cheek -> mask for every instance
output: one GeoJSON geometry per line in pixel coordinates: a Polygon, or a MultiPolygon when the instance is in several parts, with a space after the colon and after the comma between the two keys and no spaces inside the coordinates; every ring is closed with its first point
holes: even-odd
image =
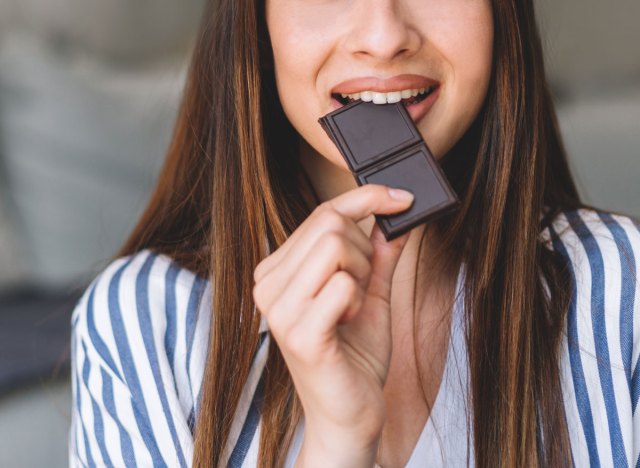
{"type": "Polygon", "coordinates": [[[491,4],[486,0],[435,0],[424,19],[428,23],[425,27],[426,40],[431,42],[441,55],[442,60],[449,63],[453,79],[460,82],[479,81],[488,81],[491,69],[493,42],[493,22],[491,4]]]}
{"type": "Polygon", "coordinates": [[[491,76],[493,47],[493,19],[489,2],[452,0],[445,6],[443,0],[436,0],[435,3],[442,5],[442,11],[438,14],[432,10],[429,22],[430,40],[448,69],[445,78],[445,91],[441,97],[440,107],[430,116],[425,129],[434,153],[439,156],[443,155],[462,137],[478,114],[486,95],[491,76]]]}
{"type": "Polygon", "coordinates": [[[338,12],[336,8],[318,7],[311,8],[299,0],[268,0],[267,5],[267,23],[272,46],[278,83],[292,88],[301,87],[316,86],[315,80],[319,71],[330,52],[333,39],[337,34],[335,26],[330,21],[338,12]]]}
{"type": "Polygon", "coordinates": [[[274,70],[278,95],[285,115],[297,131],[315,150],[340,167],[347,167],[342,157],[320,126],[318,119],[329,111],[330,98],[325,92],[323,68],[331,54],[334,41],[336,26],[330,27],[325,17],[336,17],[334,12],[322,12],[310,15],[295,11],[295,8],[282,9],[281,6],[288,2],[280,2],[280,6],[270,12],[267,16],[274,59],[274,70]]]}
{"type": "Polygon", "coordinates": [[[466,110],[471,114],[475,115],[485,97],[491,74],[493,54],[493,27],[490,16],[486,15],[479,18],[475,21],[466,24],[467,28],[467,33],[457,41],[452,41],[452,47],[451,55],[456,62],[454,66],[458,71],[455,77],[460,90],[460,95],[468,105],[466,110]]]}
{"type": "Polygon", "coordinates": [[[286,28],[286,25],[280,26],[276,25],[276,33],[271,35],[276,79],[279,88],[292,86],[304,79],[309,72],[309,52],[305,53],[305,49],[302,43],[298,40],[296,35],[298,31],[290,28],[286,28]]]}
{"type": "Polygon", "coordinates": [[[463,44],[459,43],[459,48],[452,50],[451,55],[454,68],[454,76],[451,84],[454,89],[452,108],[456,110],[457,118],[457,136],[461,137],[473,121],[479,112],[486,95],[491,76],[492,62],[492,36],[491,31],[473,31],[479,33],[468,36],[471,40],[463,44]]]}

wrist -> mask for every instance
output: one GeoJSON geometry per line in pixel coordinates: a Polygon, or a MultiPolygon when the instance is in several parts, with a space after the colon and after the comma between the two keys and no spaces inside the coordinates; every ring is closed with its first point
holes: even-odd
{"type": "Polygon", "coordinates": [[[296,461],[295,468],[324,468],[328,466],[335,468],[374,468],[378,448],[379,436],[368,439],[354,438],[339,434],[333,431],[320,433],[306,429],[302,445],[296,461]]]}

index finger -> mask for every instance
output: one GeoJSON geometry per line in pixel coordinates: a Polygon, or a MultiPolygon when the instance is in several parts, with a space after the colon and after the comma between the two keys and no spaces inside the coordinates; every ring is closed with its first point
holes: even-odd
{"type": "Polygon", "coordinates": [[[350,218],[356,222],[363,220],[373,214],[391,214],[402,211],[401,208],[407,209],[413,200],[413,195],[406,198],[402,196],[402,192],[409,193],[403,190],[399,192],[395,189],[379,184],[366,184],[336,197],[325,202],[327,206],[350,218]]]}
{"type": "MultiPolygon", "coordinates": [[[[343,193],[319,205],[320,210],[333,210],[357,222],[374,213],[385,214],[391,214],[408,208],[413,200],[412,196],[405,199],[392,197],[394,191],[385,185],[377,184],[366,184],[343,193]]],[[[309,226],[301,226],[274,252],[260,263],[254,272],[254,280],[258,280],[267,272],[271,270],[272,266],[279,263],[281,258],[286,255],[291,248],[296,242],[298,237],[302,236],[309,226]]],[[[317,213],[317,208],[310,217],[317,213]]]]}

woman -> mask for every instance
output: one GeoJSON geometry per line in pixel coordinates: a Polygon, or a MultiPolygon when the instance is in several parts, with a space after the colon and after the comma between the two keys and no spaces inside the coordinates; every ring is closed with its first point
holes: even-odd
{"type": "Polygon", "coordinates": [[[116,260],[93,282],[73,313],[73,411],[70,445],[71,464],[131,466],[395,466],[635,466],[640,448],[636,405],[640,391],[639,342],[633,331],[640,317],[638,278],[640,231],[630,218],[587,208],[580,202],[566,161],[547,84],[531,0],[392,0],[339,2],[332,0],[221,0],[209,2],[190,71],[184,101],[167,160],[151,202],[116,260]],[[380,185],[358,186],[317,119],[354,97],[382,102],[416,90],[424,95],[406,103],[409,112],[461,199],[461,209],[387,243],[370,215],[405,211],[412,199],[380,185]]]}

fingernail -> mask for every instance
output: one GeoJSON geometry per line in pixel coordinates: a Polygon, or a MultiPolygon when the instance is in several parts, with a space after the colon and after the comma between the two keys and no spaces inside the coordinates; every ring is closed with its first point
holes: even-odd
{"type": "Polygon", "coordinates": [[[405,190],[394,188],[389,188],[389,193],[390,197],[396,200],[403,201],[413,200],[414,196],[411,192],[405,190]]]}

